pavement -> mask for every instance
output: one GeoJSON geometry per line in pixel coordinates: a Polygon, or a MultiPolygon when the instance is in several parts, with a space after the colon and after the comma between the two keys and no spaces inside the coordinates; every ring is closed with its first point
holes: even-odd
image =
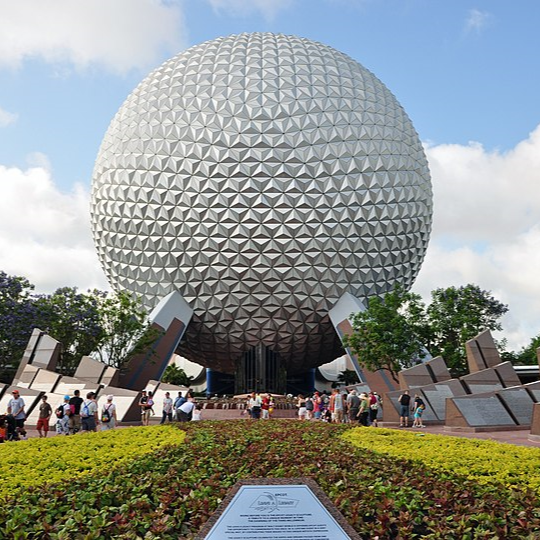
{"type": "MultiPolygon", "coordinates": [[[[436,434],[440,435],[462,437],[496,441],[510,444],[540,448],[540,442],[532,441],[528,439],[530,432],[529,430],[513,430],[485,432],[479,432],[447,431],[442,425],[432,426],[427,426],[424,428],[401,428],[396,425],[384,425],[383,427],[393,429],[406,430],[412,432],[436,434]]],[[[27,438],[35,438],[39,436],[37,432],[32,426],[27,429],[27,438]]],[[[53,437],[57,436],[55,430],[50,429],[48,436],[53,437]]],[[[117,426],[117,430],[129,426],[117,426]]],[[[151,424],[156,425],[160,422],[156,421],[151,424]]]]}

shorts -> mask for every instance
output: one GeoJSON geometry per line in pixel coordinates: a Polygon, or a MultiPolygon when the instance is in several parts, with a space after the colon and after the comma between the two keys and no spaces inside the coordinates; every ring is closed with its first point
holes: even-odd
{"type": "Polygon", "coordinates": [[[400,416],[406,418],[408,418],[410,415],[410,411],[409,406],[401,405],[401,409],[400,416]]]}
{"type": "Polygon", "coordinates": [[[298,415],[300,418],[304,418],[306,415],[307,411],[305,407],[300,407],[298,411],[298,415]]]}
{"type": "Polygon", "coordinates": [[[370,422],[374,422],[377,420],[378,414],[378,409],[370,409],[369,412],[369,416],[370,422]]]}
{"type": "Polygon", "coordinates": [[[37,422],[36,429],[38,430],[42,430],[48,433],[49,429],[49,418],[39,418],[37,422]]]}
{"type": "Polygon", "coordinates": [[[81,418],[81,422],[82,430],[85,431],[95,431],[96,427],[96,423],[95,418],[94,416],[90,416],[88,417],[83,417],[81,418]]]}
{"type": "Polygon", "coordinates": [[[321,417],[322,412],[320,411],[315,411],[314,414],[314,418],[316,419],[320,419],[321,417]]]}

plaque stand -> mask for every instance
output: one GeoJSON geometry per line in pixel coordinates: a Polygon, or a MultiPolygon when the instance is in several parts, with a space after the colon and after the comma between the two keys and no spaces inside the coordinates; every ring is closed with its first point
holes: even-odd
{"type": "Polygon", "coordinates": [[[209,519],[195,538],[199,540],[259,539],[264,540],[275,538],[286,540],[308,540],[315,537],[322,540],[360,540],[360,536],[353,528],[312,478],[263,479],[247,479],[237,482],[221,503],[217,510],[209,519]]]}

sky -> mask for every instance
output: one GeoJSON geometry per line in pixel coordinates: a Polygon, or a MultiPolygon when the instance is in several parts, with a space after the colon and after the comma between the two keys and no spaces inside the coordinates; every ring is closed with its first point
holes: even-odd
{"type": "Polygon", "coordinates": [[[413,289],[428,301],[432,289],[476,283],[510,308],[497,339],[506,338],[510,350],[518,350],[540,333],[540,13],[540,1],[487,0],[446,2],[433,0],[16,0],[0,0],[0,271],[29,278],[39,293],[49,293],[62,286],[109,289],[94,250],[90,229],[89,202],[93,165],[102,139],[114,114],[138,83],[159,64],[191,46],[220,36],[257,31],[293,34],[324,43],[347,54],[374,73],[397,98],[410,117],[424,145],[431,170],[434,194],[433,230],[427,255],[413,289]]]}

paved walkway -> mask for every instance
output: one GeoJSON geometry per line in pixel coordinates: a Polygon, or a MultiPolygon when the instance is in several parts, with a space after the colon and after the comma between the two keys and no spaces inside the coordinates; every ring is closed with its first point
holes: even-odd
{"type": "MultiPolygon", "coordinates": [[[[523,430],[501,431],[474,433],[464,432],[453,432],[445,431],[443,426],[429,426],[423,429],[411,428],[400,428],[396,426],[385,426],[383,427],[394,429],[405,429],[412,432],[438,434],[448,436],[454,436],[490,440],[512,444],[540,448],[540,442],[535,442],[528,440],[529,430],[523,430]]],[[[38,433],[32,427],[26,430],[29,438],[38,437],[38,433]]],[[[54,429],[49,432],[49,437],[56,436],[54,429]]],[[[159,421],[154,421],[151,425],[157,425],[159,421]]],[[[126,426],[120,426],[117,428],[128,427],[126,426]]]]}

